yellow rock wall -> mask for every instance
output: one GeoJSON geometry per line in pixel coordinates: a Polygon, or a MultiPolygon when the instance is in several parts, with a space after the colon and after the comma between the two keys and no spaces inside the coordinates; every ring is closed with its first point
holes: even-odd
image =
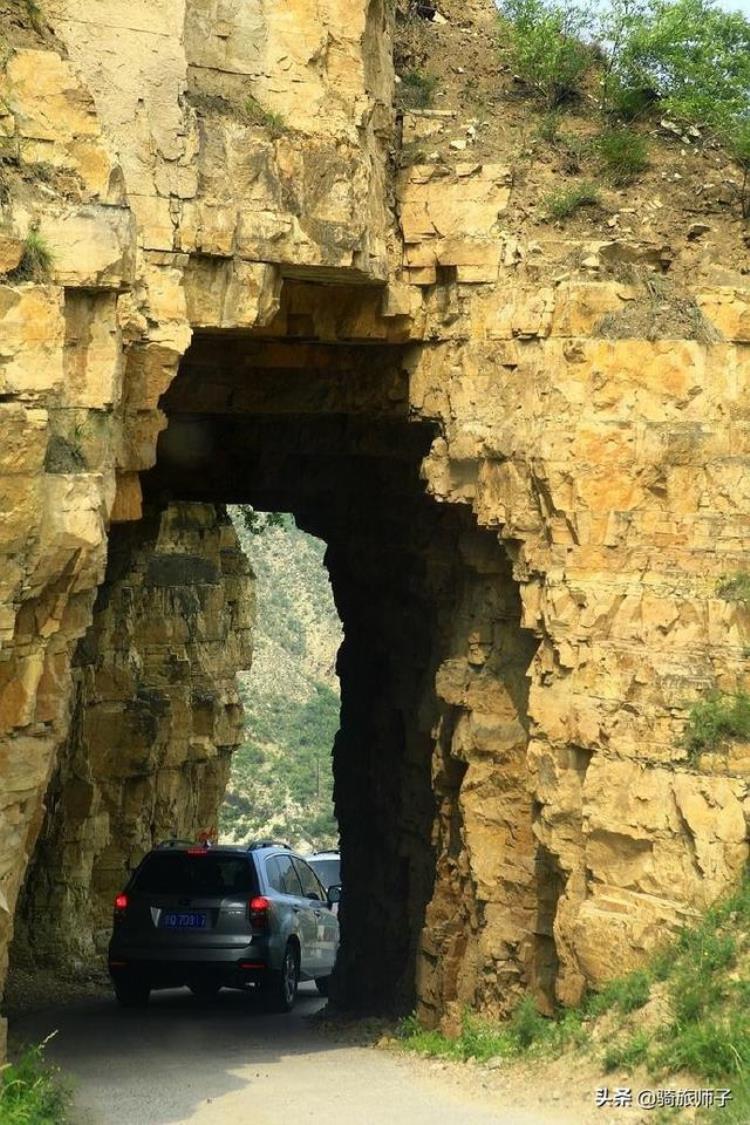
{"type": "Polygon", "coordinates": [[[193,837],[216,826],[216,813],[228,779],[231,754],[243,736],[243,723],[235,677],[238,670],[250,667],[254,595],[251,572],[227,515],[210,505],[174,504],[161,511],[148,511],[141,521],[111,527],[107,571],[96,602],[92,623],[77,649],[74,664],[72,718],[47,797],[48,813],[17,912],[13,964],[87,967],[102,962],[110,933],[112,901],[144,854],[160,839],[193,837]]]}

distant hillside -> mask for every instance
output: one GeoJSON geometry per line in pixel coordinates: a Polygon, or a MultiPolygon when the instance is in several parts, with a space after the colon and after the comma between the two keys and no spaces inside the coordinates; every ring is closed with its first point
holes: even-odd
{"type": "Polygon", "coordinates": [[[285,517],[282,526],[265,526],[260,534],[250,532],[239,508],[228,509],[257,578],[258,609],[253,670],[238,677],[246,716],[246,741],[233,757],[232,777],[220,818],[221,837],[235,841],[266,835],[315,848],[334,846],[338,834],[332,807],[331,750],[339,719],[339,686],[334,663],[342,634],[323,560],[326,545],[295,527],[292,517],[285,517]]]}

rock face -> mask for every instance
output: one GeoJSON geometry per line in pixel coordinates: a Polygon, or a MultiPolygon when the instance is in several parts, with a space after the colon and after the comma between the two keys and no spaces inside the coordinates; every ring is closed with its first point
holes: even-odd
{"type": "MultiPolygon", "coordinates": [[[[130,862],[171,825],[194,829],[218,800],[237,727],[230,673],[246,659],[247,620],[238,604],[246,578],[214,505],[235,501],[288,510],[329,542],[329,567],[347,638],[339,659],[344,709],[334,760],[347,897],[337,990],[340,1003],[410,1005],[450,1029],[464,1005],[504,1012],[528,989],[546,1007],[635,964],[668,928],[735,883],[747,859],[747,753],[689,764],[681,739],[691,705],[709,689],[747,688],[747,608],[717,596],[719,577],[746,568],[748,506],[747,439],[750,301],[741,263],[687,243],[669,250],[630,238],[533,237],[510,217],[515,189],[512,153],[414,164],[393,175],[388,147],[395,144],[390,6],[377,0],[309,0],[295,6],[158,0],[128,5],[51,0],[42,35],[32,33],[16,5],[0,90],[0,419],[0,981],[21,885],[34,856],[19,925],[56,901],[63,949],[81,958],[100,946],[111,892],[130,862]],[[622,263],[688,277],[692,303],[714,332],[636,333],[637,287],[616,276],[622,263]],[[360,971],[375,946],[385,954],[366,988],[360,971]],[[28,251],[36,237],[53,259],[33,268],[28,251]]],[[[405,120],[405,136],[424,132],[424,116],[405,120]]]]}
{"type": "Polygon", "coordinates": [[[92,624],[77,648],[73,670],[73,703],[69,736],[58,756],[56,772],[47,795],[48,813],[17,913],[14,961],[32,953],[48,965],[91,964],[105,953],[111,925],[111,901],[156,839],[195,837],[198,829],[215,827],[216,813],[228,779],[231,752],[241,739],[242,723],[235,679],[237,670],[249,666],[253,592],[249,568],[228,518],[208,505],[175,504],[163,511],[147,512],[140,522],[116,525],[110,534],[108,568],[95,605],[92,624]]]}

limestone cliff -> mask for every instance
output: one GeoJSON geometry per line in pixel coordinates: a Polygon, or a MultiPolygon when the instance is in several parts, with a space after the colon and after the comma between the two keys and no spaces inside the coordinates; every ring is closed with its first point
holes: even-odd
{"type": "MultiPolygon", "coordinates": [[[[714,235],[704,239],[684,199],[672,242],[663,241],[669,201],[652,181],[638,209],[619,198],[594,233],[580,220],[563,232],[533,217],[538,185],[509,129],[511,98],[483,125],[462,121],[463,107],[406,113],[398,129],[393,103],[393,12],[385,0],[301,0],[293,5],[196,0],[119,4],[50,0],[38,35],[24,17],[25,5],[2,1],[9,39],[1,82],[0,356],[2,608],[0,612],[0,968],[21,884],[43,823],[45,790],[75,776],[82,792],[51,807],[43,841],[70,840],[73,850],[56,866],[40,851],[25,909],[57,879],[75,917],[87,879],[105,891],[150,835],[127,802],[130,783],[108,784],[92,751],[111,736],[68,735],[71,711],[83,725],[103,722],[97,676],[148,641],[147,611],[125,648],[100,593],[125,524],[148,552],[148,504],[246,502],[298,512],[301,525],[329,540],[329,567],[346,638],[340,658],[343,730],[336,748],[336,795],[350,904],[344,911],[339,1001],[418,1003],[423,1014],[450,1027],[464,1003],[503,1012],[528,988],[547,1006],[634,963],[668,926],[710,901],[736,880],[747,858],[747,759],[741,747],[724,762],[688,763],[681,738],[691,704],[708,689],[748,687],[746,608],[717,596],[720,576],[747,568],[750,329],[746,254],[737,220],[707,188],[714,235]],[[690,313],[660,333],[627,311],[644,303],[639,271],[668,273],[688,292],[690,313]],[[394,889],[381,936],[382,966],[363,996],[360,967],[373,938],[371,904],[394,889]],[[29,270],[29,232],[37,232],[54,256],[46,271],[29,270]],[[107,843],[93,820],[106,810],[113,835],[107,843]],[[412,157],[395,160],[403,138],[412,157]]],[[[187,820],[198,813],[181,795],[193,753],[191,736],[172,737],[144,700],[148,732],[132,749],[151,797],[187,820]]],[[[411,52],[478,50],[492,14],[479,0],[411,52]]],[[[234,742],[211,703],[201,745],[212,796],[219,793],[223,750],[234,742]]],[[[234,601],[228,578],[209,584],[218,603],[234,601]]],[[[137,550],[129,563],[142,576],[151,564],[137,550]]],[[[165,648],[152,669],[161,685],[165,648]]]]}
{"type": "Polygon", "coordinates": [[[110,533],[108,569],[95,604],[92,623],[77,649],[72,672],[72,713],[68,737],[61,749],[47,797],[47,816],[17,913],[15,961],[42,961],[46,966],[95,963],[105,952],[111,926],[111,902],[143,855],[160,839],[194,837],[200,829],[212,829],[229,774],[230,756],[242,737],[242,719],[235,679],[237,671],[249,666],[253,599],[251,576],[230,521],[207,505],[178,504],[159,512],[148,512],[140,522],[116,525],[110,533]]]}

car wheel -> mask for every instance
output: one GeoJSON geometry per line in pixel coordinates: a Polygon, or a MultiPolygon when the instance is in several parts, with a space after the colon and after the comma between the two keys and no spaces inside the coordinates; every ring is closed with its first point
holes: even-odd
{"type": "Polygon", "coordinates": [[[319,994],[325,997],[329,996],[329,989],[330,977],[315,978],[315,984],[319,994]]]}
{"type": "Polygon", "coordinates": [[[217,983],[212,981],[195,981],[188,984],[188,987],[196,999],[202,1002],[210,1002],[216,999],[221,986],[217,983]]]}
{"type": "Polygon", "coordinates": [[[288,1012],[292,1010],[296,998],[299,978],[299,956],[296,946],[290,941],[286,947],[281,970],[272,974],[266,987],[266,1000],[273,1011],[288,1012]]]}
{"type": "Polygon", "coordinates": [[[117,1001],[120,1006],[126,1008],[141,1008],[147,1005],[150,993],[150,986],[143,978],[135,976],[124,976],[114,980],[114,988],[117,1001]]]}

